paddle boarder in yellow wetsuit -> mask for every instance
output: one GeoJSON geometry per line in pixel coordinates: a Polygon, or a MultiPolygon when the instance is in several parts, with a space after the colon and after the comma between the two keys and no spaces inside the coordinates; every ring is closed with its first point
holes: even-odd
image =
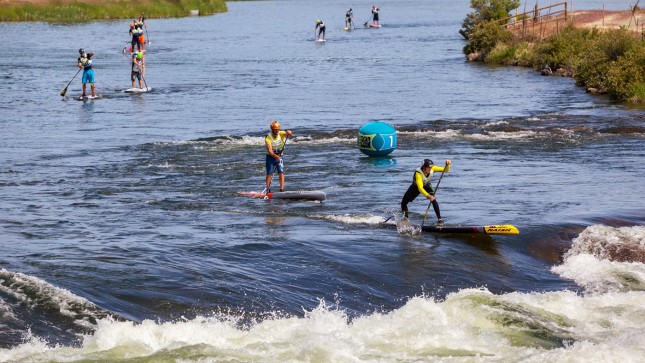
{"type": "Polygon", "coordinates": [[[401,202],[401,209],[405,217],[408,218],[408,211],[407,204],[413,201],[419,194],[423,194],[428,199],[432,202],[433,208],[438,219],[437,225],[443,225],[438,203],[434,195],[435,193],[431,185],[431,180],[434,172],[449,172],[451,161],[446,159],[446,167],[435,166],[431,159],[425,159],[422,165],[415,170],[412,183],[404,195],[401,202]]]}
{"type": "Polygon", "coordinates": [[[281,126],[278,121],[274,121],[270,124],[271,132],[265,137],[265,143],[267,152],[266,159],[266,185],[265,192],[270,193],[270,186],[272,181],[274,170],[277,169],[279,175],[280,191],[284,191],[284,168],[282,155],[287,138],[292,136],[292,130],[280,131],[281,126]]]}

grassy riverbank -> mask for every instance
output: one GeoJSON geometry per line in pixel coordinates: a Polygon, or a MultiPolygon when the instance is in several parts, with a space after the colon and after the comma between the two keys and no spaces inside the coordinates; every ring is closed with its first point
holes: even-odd
{"type": "Polygon", "coordinates": [[[609,95],[613,99],[623,102],[645,104],[645,40],[639,38],[626,29],[602,30],[580,28],[570,25],[558,34],[552,36],[541,42],[516,41],[511,38],[497,43],[483,55],[483,62],[499,64],[527,66],[541,71],[546,75],[573,76],[578,85],[586,88],[589,92],[609,95]]]}
{"type": "Polygon", "coordinates": [[[613,99],[623,102],[638,104],[645,104],[645,37],[638,25],[634,27],[634,22],[642,12],[636,8],[628,12],[584,11],[561,20],[569,25],[563,28],[555,21],[542,23],[531,16],[528,21],[523,21],[520,17],[518,23],[530,27],[516,26],[508,26],[508,14],[518,4],[516,0],[471,0],[471,6],[475,11],[465,18],[461,33],[468,39],[464,51],[469,61],[479,61],[492,64],[513,65],[531,67],[547,75],[573,76],[578,85],[584,87],[590,92],[609,95],[613,99]],[[604,26],[606,22],[613,27],[604,26]],[[502,10],[491,11],[498,8],[502,10]]]}
{"type": "Polygon", "coordinates": [[[141,13],[145,13],[147,18],[157,18],[182,17],[190,15],[190,10],[199,10],[199,15],[211,15],[215,13],[223,12],[227,10],[224,0],[101,0],[30,0],[26,1],[8,0],[0,0],[0,21],[39,21],[65,23],[109,19],[131,19],[141,13]]]}

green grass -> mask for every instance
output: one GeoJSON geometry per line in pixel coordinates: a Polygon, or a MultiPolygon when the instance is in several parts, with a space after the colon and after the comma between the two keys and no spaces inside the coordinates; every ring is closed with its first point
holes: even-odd
{"type": "Polygon", "coordinates": [[[105,1],[98,3],[67,2],[54,0],[49,4],[41,6],[25,3],[6,5],[0,8],[0,21],[40,21],[56,23],[69,23],[108,19],[130,19],[141,13],[145,13],[147,18],[157,18],[180,17],[188,16],[191,10],[199,10],[200,15],[211,15],[215,13],[223,12],[227,10],[224,0],[125,0],[105,1]]]}

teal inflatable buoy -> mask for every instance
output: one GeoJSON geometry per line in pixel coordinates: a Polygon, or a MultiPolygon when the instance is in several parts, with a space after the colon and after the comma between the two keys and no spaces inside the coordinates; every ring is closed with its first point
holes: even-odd
{"type": "Polygon", "coordinates": [[[367,155],[372,157],[385,156],[389,154],[396,149],[397,139],[396,130],[390,125],[384,122],[378,121],[374,121],[366,124],[359,129],[358,134],[357,145],[360,151],[367,155]]]}

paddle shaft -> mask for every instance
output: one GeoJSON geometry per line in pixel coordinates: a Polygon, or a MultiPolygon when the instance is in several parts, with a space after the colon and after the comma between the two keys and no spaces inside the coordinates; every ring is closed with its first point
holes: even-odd
{"type": "MultiPolygon", "coordinates": [[[[446,169],[448,165],[449,164],[446,164],[442,172],[439,180],[434,190],[433,196],[436,196],[437,191],[446,169]]],[[[424,224],[431,205],[432,205],[432,201],[430,201],[427,208],[422,222],[421,226],[422,228],[424,224]]]]}
{"type": "Polygon", "coordinates": [[[79,70],[77,72],[69,82],[66,86],[61,92],[60,94],[61,96],[65,96],[66,93],[68,88],[71,83],[80,72],[83,68],[79,68],[79,70]]]}
{"type": "Polygon", "coordinates": [[[364,27],[367,27],[369,21],[372,19],[373,15],[373,13],[368,19],[368,20],[364,22],[364,27]]]}
{"type": "MultiPolygon", "coordinates": [[[[272,177],[269,183],[269,184],[264,191],[265,192],[267,192],[269,190],[272,183],[275,172],[275,171],[278,167],[278,161],[276,160],[274,164],[274,169],[272,173],[272,177]]],[[[288,135],[287,135],[284,142],[282,150],[282,153],[284,153],[284,149],[286,148],[286,144],[288,140],[288,135]]]]}

